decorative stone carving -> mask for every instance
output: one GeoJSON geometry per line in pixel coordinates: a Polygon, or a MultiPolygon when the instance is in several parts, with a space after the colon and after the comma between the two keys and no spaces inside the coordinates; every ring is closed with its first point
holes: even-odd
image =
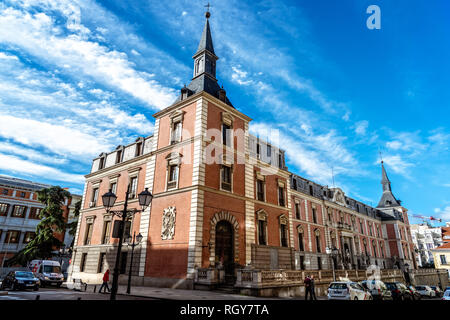
{"type": "Polygon", "coordinates": [[[174,238],[175,225],[176,213],[176,208],[174,207],[169,207],[165,209],[164,210],[164,211],[162,219],[162,227],[161,236],[162,240],[170,240],[174,238]]]}
{"type": "Polygon", "coordinates": [[[344,196],[344,192],[339,188],[335,188],[333,189],[334,193],[333,201],[338,203],[344,206],[346,206],[345,198],[344,196]]]}

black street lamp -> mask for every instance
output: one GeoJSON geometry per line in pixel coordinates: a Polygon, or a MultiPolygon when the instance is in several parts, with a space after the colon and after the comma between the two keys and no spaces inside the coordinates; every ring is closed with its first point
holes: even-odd
{"type": "Polygon", "coordinates": [[[145,191],[141,192],[138,196],[139,203],[142,209],[143,210],[128,210],[128,200],[130,192],[130,185],[128,185],[125,197],[125,200],[123,210],[111,210],[117,198],[117,196],[110,190],[102,196],[103,205],[106,209],[107,212],[122,218],[118,244],[115,264],[111,292],[110,300],[116,300],[116,296],[118,288],[119,268],[119,263],[121,252],[123,240],[123,233],[126,220],[128,215],[132,215],[138,212],[144,211],[150,204],[152,200],[153,196],[148,190],[148,188],[145,188],[145,191]]]}
{"type": "Polygon", "coordinates": [[[336,281],[335,264],[335,259],[339,254],[339,250],[335,247],[331,248],[327,247],[325,252],[331,256],[332,264],[333,279],[334,283],[336,281]]]}
{"type": "Polygon", "coordinates": [[[131,258],[129,270],[128,281],[127,290],[127,294],[130,294],[131,281],[132,269],[133,260],[134,250],[135,246],[139,244],[142,241],[143,237],[140,233],[136,236],[136,232],[134,232],[133,237],[131,242],[131,236],[128,240],[129,243],[127,244],[131,245],[132,250],[131,254],[131,258]]]}

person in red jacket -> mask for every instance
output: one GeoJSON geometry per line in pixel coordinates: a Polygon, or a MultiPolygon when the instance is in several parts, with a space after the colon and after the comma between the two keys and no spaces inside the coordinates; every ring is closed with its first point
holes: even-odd
{"type": "Polygon", "coordinates": [[[110,273],[109,269],[107,269],[103,277],[103,282],[99,290],[99,293],[101,293],[102,289],[105,288],[104,291],[105,294],[107,289],[109,294],[110,291],[109,286],[108,287],[109,277],[109,273],[110,273]]]}

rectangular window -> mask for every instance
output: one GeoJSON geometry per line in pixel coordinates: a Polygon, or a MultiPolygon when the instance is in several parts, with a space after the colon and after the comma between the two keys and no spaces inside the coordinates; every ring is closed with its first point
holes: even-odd
{"type": "Polygon", "coordinates": [[[85,270],[86,261],[87,257],[87,253],[82,253],[80,264],[80,272],[84,272],[85,270]]]}
{"type": "Polygon", "coordinates": [[[182,124],[181,121],[180,121],[173,123],[172,131],[171,144],[173,144],[181,141],[182,124]]]}
{"type": "Polygon", "coordinates": [[[298,232],[299,247],[299,251],[304,251],[304,245],[303,234],[301,231],[299,234],[298,232]]]}
{"type": "Polygon", "coordinates": [[[288,246],[287,235],[287,231],[285,223],[280,225],[281,239],[281,245],[282,247],[286,247],[288,246]]]}
{"type": "Polygon", "coordinates": [[[99,170],[104,168],[105,160],[105,158],[103,157],[99,159],[99,170]]]}
{"type": "Polygon", "coordinates": [[[117,190],[117,184],[118,183],[114,182],[110,184],[110,188],[108,189],[110,189],[112,193],[116,194],[117,190]]]}
{"type": "Polygon", "coordinates": [[[316,208],[312,208],[312,210],[313,222],[317,224],[317,217],[316,208]]]}
{"type": "Polygon", "coordinates": [[[370,236],[373,236],[372,231],[372,226],[370,223],[369,228],[369,232],[370,236]]]}
{"type": "Polygon", "coordinates": [[[40,216],[41,208],[31,207],[33,208],[30,208],[29,220],[30,219],[40,219],[39,214],[40,216]]]}
{"type": "Polygon", "coordinates": [[[34,233],[36,232],[26,232],[23,240],[23,243],[28,243],[34,239],[36,234],[34,233]]]}
{"type": "Polygon", "coordinates": [[[360,231],[363,235],[364,233],[363,223],[361,220],[360,222],[360,231]]]}
{"type": "Polygon", "coordinates": [[[100,253],[99,261],[98,266],[97,273],[103,273],[104,265],[105,265],[106,253],[102,252],[104,253],[100,253]]]}
{"type": "Polygon", "coordinates": [[[12,216],[13,217],[24,218],[27,207],[18,205],[15,205],[13,209],[12,216]]]}
{"type": "Polygon", "coordinates": [[[3,195],[8,195],[9,194],[9,190],[7,189],[3,189],[2,192],[3,195]]]}
{"type": "Polygon", "coordinates": [[[320,236],[318,235],[315,236],[316,240],[316,248],[318,253],[322,252],[321,251],[321,249],[320,236]]]}
{"type": "Polygon", "coordinates": [[[222,137],[223,145],[230,146],[231,148],[231,127],[228,125],[223,123],[222,126],[222,137]]]}
{"type": "Polygon", "coordinates": [[[5,242],[6,243],[19,243],[19,239],[21,232],[19,231],[9,230],[6,235],[5,242]]]}
{"type": "Polygon", "coordinates": [[[131,236],[131,221],[125,221],[124,231],[123,235],[123,239],[129,239],[131,236]]]}
{"type": "Polygon", "coordinates": [[[85,236],[84,245],[89,245],[91,244],[91,240],[93,228],[93,224],[91,223],[87,223],[86,226],[85,236]]]}
{"type": "Polygon", "coordinates": [[[300,270],[304,270],[304,256],[300,256],[300,270]]]}
{"type": "Polygon", "coordinates": [[[21,198],[25,198],[26,197],[26,193],[24,192],[20,192],[20,196],[21,198]]]}
{"type": "Polygon", "coordinates": [[[257,156],[261,155],[260,154],[260,145],[258,142],[256,147],[258,148],[256,148],[257,156]]]}
{"type": "Polygon", "coordinates": [[[311,195],[315,195],[313,193],[313,188],[310,184],[309,189],[310,196],[311,195]]]}
{"type": "Polygon", "coordinates": [[[104,224],[103,231],[102,244],[108,244],[110,240],[111,228],[111,221],[105,221],[104,224]]]}
{"type": "Polygon", "coordinates": [[[170,165],[168,169],[168,180],[167,189],[171,189],[176,188],[178,179],[178,172],[179,168],[178,165],[170,165]]]}
{"type": "Polygon", "coordinates": [[[122,252],[121,255],[120,261],[120,265],[119,274],[124,274],[126,273],[127,257],[127,252],[122,252]]]}
{"type": "Polygon", "coordinates": [[[444,255],[440,255],[441,264],[444,265],[448,264],[447,263],[446,260],[446,256],[444,255]]]}
{"type": "Polygon", "coordinates": [[[136,144],[135,155],[135,157],[137,157],[141,155],[142,143],[140,142],[136,144]]]}
{"type": "Polygon", "coordinates": [[[116,164],[121,162],[122,158],[122,150],[118,150],[116,154],[116,162],[115,162],[116,164]]]}
{"type": "Polygon", "coordinates": [[[264,192],[264,181],[259,179],[257,179],[257,199],[260,201],[265,201],[264,192]]]}
{"type": "Polygon", "coordinates": [[[300,206],[300,204],[299,203],[295,203],[295,213],[296,219],[301,219],[300,206]]]}
{"type": "Polygon", "coordinates": [[[6,216],[8,212],[9,206],[9,204],[4,203],[0,203],[0,216],[6,216]]]}
{"type": "Polygon", "coordinates": [[[137,197],[137,177],[132,177],[130,180],[130,191],[129,198],[132,199],[137,197]]]}
{"type": "Polygon", "coordinates": [[[258,234],[259,240],[259,244],[262,245],[267,245],[266,240],[266,222],[263,220],[258,220],[258,226],[259,236],[258,234]]]}
{"type": "Polygon", "coordinates": [[[99,188],[97,187],[98,188],[93,188],[91,201],[92,203],[92,207],[96,206],[97,204],[98,196],[99,192],[99,188]]]}
{"type": "Polygon", "coordinates": [[[222,166],[222,170],[221,180],[222,178],[221,185],[221,189],[228,191],[231,191],[231,183],[232,179],[231,174],[231,167],[227,166],[222,166]]]}
{"type": "Polygon", "coordinates": [[[278,165],[280,169],[283,168],[282,155],[280,154],[278,154],[278,165]]]}
{"type": "Polygon", "coordinates": [[[284,188],[282,187],[278,187],[278,191],[279,205],[281,206],[285,206],[285,205],[284,188]]]}
{"type": "Polygon", "coordinates": [[[267,145],[267,156],[270,160],[271,156],[271,146],[269,145],[267,145]]]}
{"type": "Polygon", "coordinates": [[[295,179],[293,179],[293,189],[296,190],[297,190],[297,180],[295,179]]]}
{"type": "Polygon", "coordinates": [[[317,257],[317,260],[318,270],[322,270],[322,264],[321,257],[317,257]]]}

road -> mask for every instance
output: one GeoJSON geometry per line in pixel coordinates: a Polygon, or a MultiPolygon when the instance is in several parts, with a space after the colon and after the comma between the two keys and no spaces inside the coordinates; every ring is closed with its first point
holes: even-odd
{"type": "MultiPolygon", "coordinates": [[[[40,291],[23,290],[19,291],[15,291],[7,290],[8,294],[6,295],[0,295],[0,301],[23,300],[35,300],[38,295],[40,300],[79,300],[77,299],[86,300],[109,300],[110,296],[109,294],[104,294],[88,292],[80,292],[63,288],[40,288],[40,291]]],[[[117,295],[117,300],[155,300],[157,299],[121,295],[117,295]]]]}

